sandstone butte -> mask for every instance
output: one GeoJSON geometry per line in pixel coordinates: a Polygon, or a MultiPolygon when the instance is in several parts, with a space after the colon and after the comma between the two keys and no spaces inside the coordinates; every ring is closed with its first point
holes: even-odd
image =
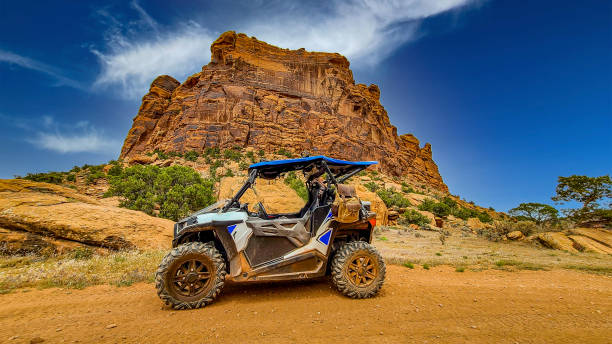
{"type": "Polygon", "coordinates": [[[376,168],[392,176],[400,176],[414,183],[425,184],[438,191],[448,192],[434,161],[430,143],[421,147],[418,139],[411,134],[398,135],[379,99],[381,90],[375,85],[355,84],[348,60],[338,53],[309,52],[303,49],[293,50],[279,48],[245,35],[230,31],[222,34],[211,46],[211,62],[182,83],[167,75],[157,77],[142,100],[142,104],[123,145],[120,157],[128,162],[145,161],[146,154],[156,149],[169,152],[203,151],[206,147],[231,148],[235,146],[256,148],[272,154],[282,148],[299,155],[306,151],[311,155],[322,155],[351,160],[376,160],[381,163],[376,168]]]}

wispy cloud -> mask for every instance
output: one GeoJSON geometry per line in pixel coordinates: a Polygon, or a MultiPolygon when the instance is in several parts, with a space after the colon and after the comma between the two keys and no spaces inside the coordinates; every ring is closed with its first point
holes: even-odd
{"type": "Polygon", "coordinates": [[[32,144],[39,148],[54,151],[60,153],[80,153],[84,152],[93,153],[106,153],[117,152],[121,144],[119,141],[107,138],[101,133],[92,127],[87,127],[79,133],[62,133],[58,131],[52,132],[39,132],[34,138],[27,140],[32,144]]]}
{"type": "Polygon", "coordinates": [[[57,122],[52,116],[47,115],[37,118],[32,118],[26,119],[0,114],[0,121],[8,125],[17,129],[23,130],[23,136],[25,141],[40,149],[48,150],[59,153],[104,153],[117,154],[121,146],[121,141],[107,136],[103,131],[98,129],[89,122],[84,120],[69,124],[57,122]]]}
{"type": "Polygon", "coordinates": [[[119,86],[119,94],[125,98],[134,99],[142,97],[148,89],[149,85],[156,76],[163,74],[167,74],[179,79],[183,79],[199,70],[201,66],[208,63],[210,59],[210,46],[214,36],[209,31],[193,21],[178,26],[162,34],[158,33],[159,24],[136,2],[132,2],[132,6],[139,15],[139,20],[127,25],[121,24],[107,13],[103,12],[107,22],[114,23],[107,34],[106,41],[106,46],[104,50],[90,49],[98,58],[101,65],[101,71],[94,84],[94,88],[111,88],[119,86]],[[132,38],[134,30],[133,26],[140,26],[142,31],[149,31],[153,30],[153,34],[143,39],[141,34],[132,38]]]}
{"type": "Polygon", "coordinates": [[[66,86],[78,89],[84,89],[84,87],[78,82],[63,75],[59,69],[39,61],[4,50],[0,50],[0,62],[3,62],[16,65],[20,67],[43,73],[52,77],[56,82],[54,86],[66,86]]]}
{"type": "MultiPolygon", "coordinates": [[[[480,0],[335,0],[325,4],[310,2],[271,2],[247,16],[241,16],[239,11],[231,11],[237,18],[228,18],[227,23],[234,23],[232,27],[223,27],[221,31],[232,28],[284,48],[305,48],[312,51],[338,52],[348,57],[354,65],[375,65],[404,44],[421,36],[419,25],[423,19],[456,9],[480,0]]],[[[109,27],[104,48],[90,50],[99,58],[101,69],[94,86],[101,88],[118,87],[119,92],[126,98],[139,98],[146,92],[150,83],[157,75],[168,74],[180,80],[196,72],[210,61],[210,45],[220,32],[203,26],[194,21],[172,27],[162,27],[135,1],[130,4],[139,18],[133,22],[122,22],[103,10],[99,12],[109,27]]]]}
{"type": "Polygon", "coordinates": [[[423,35],[418,29],[422,19],[460,8],[477,0],[336,0],[331,3],[331,7],[322,11],[304,6],[294,6],[262,21],[247,22],[240,28],[246,32],[274,45],[295,49],[303,47],[308,50],[338,52],[348,57],[354,65],[375,65],[404,44],[423,35]]]}

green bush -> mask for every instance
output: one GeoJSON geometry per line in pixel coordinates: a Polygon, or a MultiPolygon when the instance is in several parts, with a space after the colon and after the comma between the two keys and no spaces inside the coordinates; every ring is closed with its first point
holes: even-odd
{"type": "Polygon", "coordinates": [[[239,164],[239,169],[242,170],[247,170],[249,167],[250,166],[248,162],[244,161],[241,161],[239,164]]]}
{"type": "Polygon", "coordinates": [[[481,222],[485,223],[489,223],[493,221],[493,219],[490,214],[489,214],[485,212],[480,212],[477,217],[481,222]]]}
{"type": "Polygon", "coordinates": [[[306,187],[304,182],[299,178],[295,172],[296,171],[292,171],[288,173],[287,174],[284,180],[284,183],[293,189],[297,193],[299,197],[306,201],[308,200],[309,194],[308,196],[308,191],[306,187]]]}
{"type": "Polygon", "coordinates": [[[458,207],[451,210],[451,214],[455,216],[464,220],[467,220],[468,218],[477,217],[479,213],[476,211],[471,209],[460,207],[458,207]]]}
{"type": "Polygon", "coordinates": [[[109,170],[107,173],[109,176],[116,176],[120,175],[123,169],[121,165],[119,164],[113,164],[113,165],[109,170]]]}
{"type": "Polygon", "coordinates": [[[151,215],[156,215],[154,209],[159,206],[159,216],[176,221],[192,212],[212,204],[215,200],[213,188],[215,181],[208,179],[203,179],[198,172],[188,167],[177,165],[162,168],[155,166],[146,166],[136,165],[123,170],[121,174],[110,178],[110,186],[108,194],[121,197],[120,206],[135,210],[139,210],[151,215]]]}
{"type": "Polygon", "coordinates": [[[262,159],[265,155],[265,151],[262,149],[261,148],[258,152],[258,154],[262,159]]]}
{"type": "Polygon", "coordinates": [[[73,173],[71,173],[66,176],[66,180],[70,182],[75,182],[76,180],[76,175],[73,173]]]}
{"type": "Polygon", "coordinates": [[[433,208],[436,203],[434,200],[427,198],[428,199],[424,199],[422,203],[418,206],[418,209],[424,211],[433,212],[433,208]]]}
{"type": "Polygon", "coordinates": [[[413,209],[409,209],[401,215],[403,216],[400,219],[399,223],[403,225],[410,224],[415,224],[419,226],[424,226],[430,223],[430,221],[428,217],[413,209]]]}
{"type": "Polygon", "coordinates": [[[204,154],[206,156],[208,156],[216,158],[220,157],[220,151],[218,147],[209,147],[205,149],[204,154]]]}
{"type": "Polygon", "coordinates": [[[402,192],[407,193],[415,193],[415,190],[410,186],[406,185],[402,185],[402,192]]]}
{"type": "Polygon", "coordinates": [[[169,156],[164,152],[158,149],[155,149],[153,152],[157,154],[158,159],[163,160],[165,160],[169,158],[169,156]]]}
{"type": "Polygon", "coordinates": [[[282,155],[287,157],[288,158],[293,158],[293,153],[292,153],[284,148],[280,148],[276,153],[278,155],[282,155]]]}
{"type": "Polygon", "coordinates": [[[439,202],[440,203],[435,203],[432,208],[432,211],[436,216],[441,217],[445,217],[449,215],[451,211],[451,209],[447,204],[439,202]]]}
{"type": "Polygon", "coordinates": [[[403,208],[407,207],[411,205],[410,201],[401,194],[401,193],[393,191],[392,189],[381,189],[376,192],[377,194],[385,204],[388,207],[397,206],[395,207],[403,208]]]}
{"type": "Polygon", "coordinates": [[[232,149],[225,149],[223,152],[223,157],[226,159],[232,160],[237,162],[241,160],[242,156],[242,153],[239,151],[232,149]]]}
{"type": "Polygon", "coordinates": [[[74,166],[70,171],[70,172],[74,172],[75,173],[80,171],[82,169],[78,166],[74,166]]]}
{"type": "Polygon", "coordinates": [[[56,184],[60,184],[63,182],[65,173],[61,172],[50,172],[46,173],[29,173],[24,177],[21,178],[37,182],[43,182],[56,184]]]}
{"type": "Polygon", "coordinates": [[[369,191],[374,192],[375,192],[380,188],[379,185],[371,181],[365,184],[364,183],[364,187],[366,187],[369,191]]]}
{"type": "Polygon", "coordinates": [[[443,203],[447,205],[448,207],[452,209],[457,207],[457,202],[451,198],[447,196],[446,195],[443,199],[442,197],[441,203],[443,203]]]}
{"type": "Polygon", "coordinates": [[[187,160],[190,161],[196,161],[199,156],[198,152],[197,152],[193,150],[186,152],[183,157],[187,160]]]}
{"type": "Polygon", "coordinates": [[[247,151],[245,154],[245,155],[249,160],[252,163],[256,163],[256,159],[253,151],[247,151]]]}
{"type": "Polygon", "coordinates": [[[94,166],[89,166],[87,167],[88,173],[86,178],[86,182],[87,184],[91,184],[95,183],[98,179],[104,178],[106,175],[103,170],[103,169],[105,165],[96,165],[94,166]]]}

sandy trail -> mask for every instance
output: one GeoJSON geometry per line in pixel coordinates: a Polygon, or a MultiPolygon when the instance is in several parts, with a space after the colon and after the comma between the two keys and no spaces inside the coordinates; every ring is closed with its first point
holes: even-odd
{"type": "Polygon", "coordinates": [[[387,281],[378,297],[365,300],[354,300],[343,297],[333,290],[325,280],[275,284],[229,285],[215,303],[203,309],[188,311],[176,311],[163,307],[151,284],[140,284],[129,287],[97,286],[79,290],[46,289],[0,295],[0,343],[29,343],[32,338],[41,337],[48,343],[68,342],[97,343],[321,343],[610,343],[612,339],[612,278],[567,270],[509,272],[492,270],[459,273],[448,267],[438,267],[428,270],[389,266],[387,281]]]}

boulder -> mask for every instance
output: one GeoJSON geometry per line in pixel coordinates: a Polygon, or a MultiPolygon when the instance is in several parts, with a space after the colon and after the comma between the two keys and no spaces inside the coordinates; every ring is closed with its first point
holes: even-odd
{"type": "Polygon", "coordinates": [[[486,228],[485,224],[484,224],[477,218],[469,218],[467,221],[467,226],[473,229],[479,230],[477,229],[482,229],[486,228]]]}
{"type": "Polygon", "coordinates": [[[586,228],[576,228],[569,231],[573,234],[587,237],[604,245],[608,247],[612,247],[612,231],[604,229],[586,228]]]}
{"type": "MultiPolygon", "coordinates": [[[[40,240],[51,243],[57,240],[72,241],[94,246],[113,249],[140,248],[169,248],[172,240],[173,221],[150,216],[142,212],[103,205],[96,199],[78,194],[74,190],[56,185],[19,179],[13,180],[0,180],[0,227],[12,232],[19,232],[31,238],[28,233],[47,238],[40,240]]],[[[5,233],[3,242],[8,243],[15,241],[5,233]]]]}
{"type": "Polygon", "coordinates": [[[509,233],[505,236],[510,240],[521,240],[525,238],[524,234],[520,231],[513,231],[509,233]]]}
{"type": "Polygon", "coordinates": [[[612,254],[612,248],[609,247],[599,242],[587,237],[579,235],[567,235],[574,242],[574,246],[576,246],[579,250],[587,252],[591,252],[607,254],[612,254]]]}
{"type": "Polygon", "coordinates": [[[388,212],[388,216],[387,216],[389,221],[396,221],[399,217],[400,215],[398,211],[392,210],[388,212]]]}
{"type": "Polygon", "coordinates": [[[433,213],[426,211],[417,210],[419,213],[427,217],[429,220],[431,226],[436,226],[436,223],[435,216],[433,213]]]}
{"type": "Polygon", "coordinates": [[[563,250],[569,252],[573,252],[575,253],[579,251],[574,247],[574,242],[570,239],[564,234],[560,232],[545,232],[537,234],[537,238],[542,245],[554,249],[563,250]]]}

